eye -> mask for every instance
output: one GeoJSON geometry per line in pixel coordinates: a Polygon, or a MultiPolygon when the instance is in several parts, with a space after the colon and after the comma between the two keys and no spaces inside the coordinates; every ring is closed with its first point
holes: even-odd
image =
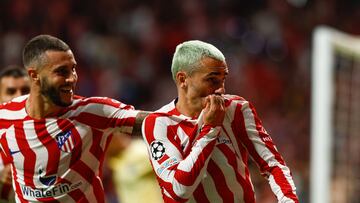
{"type": "Polygon", "coordinates": [[[67,76],[69,73],[68,69],[64,68],[58,68],[60,69],[56,69],[54,72],[59,75],[62,76],[67,76]]]}
{"type": "Polygon", "coordinates": [[[14,88],[7,88],[6,90],[6,94],[9,95],[14,95],[16,93],[16,89],[14,88]]]}
{"type": "Polygon", "coordinates": [[[30,92],[30,88],[28,87],[22,87],[21,90],[21,94],[24,95],[29,93],[30,92]]]}
{"type": "Polygon", "coordinates": [[[217,85],[221,83],[221,80],[217,78],[211,77],[212,78],[209,78],[206,80],[214,85],[217,85]]]}

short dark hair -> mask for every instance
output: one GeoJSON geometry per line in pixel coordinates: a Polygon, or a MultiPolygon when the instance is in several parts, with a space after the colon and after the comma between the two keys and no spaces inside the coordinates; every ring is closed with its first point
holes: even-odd
{"type": "Polygon", "coordinates": [[[28,76],[26,70],[22,67],[16,65],[12,65],[7,67],[0,72],[0,79],[4,78],[5,77],[10,77],[19,78],[28,76]]]}
{"type": "Polygon", "coordinates": [[[38,35],[30,40],[25,46],[23,50],[23,63],[25,67],[27,67],[35,60],[40,60],[40,58],[45,52],[49,50],[58,51],[66,51],[70,50],[70,48],[66,43],[59,39],[50,35],[38,35]]]}

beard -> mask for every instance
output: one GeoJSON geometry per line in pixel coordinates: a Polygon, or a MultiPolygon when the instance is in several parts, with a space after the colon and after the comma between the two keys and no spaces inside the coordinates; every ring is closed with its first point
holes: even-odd
{"type": "Polygon", "coordinates": [[[72,103],[72,101],[68,102],[64,102],[61,98],[61,95],[60,90],[53,85],[50,85],[47,79],[48,78],[42,78],[41,81],[41,94],[46,97],[57,106],[66,107],[70,106],[72,103]]]}

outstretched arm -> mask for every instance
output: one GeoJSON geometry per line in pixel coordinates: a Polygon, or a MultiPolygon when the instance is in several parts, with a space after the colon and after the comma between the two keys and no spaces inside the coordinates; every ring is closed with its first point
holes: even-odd
{"type": "Polygon", "coordinates": [[[141,127],[144,120],[146,116],[147,116],[151,113],[153,112],[147,111],[140,111],[137,115],[135,119],[135,122],[132,133],[132,136],[142,136],[141,131],[141,127]]]}

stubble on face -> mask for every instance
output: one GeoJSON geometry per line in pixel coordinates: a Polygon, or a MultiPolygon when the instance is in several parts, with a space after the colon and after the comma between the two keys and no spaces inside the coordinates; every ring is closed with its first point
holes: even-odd
{"type": "Polygon", "coordinates": [[[53,103],[58,106],[65,107],[67,107],[71,105],[72,103],[72,101],[68,102],[63,101],[61,97],[60,89],[53,85],[51,85],[46,77],[40,79],[41,83],[41,87],[40,91],[43,96],[47,98],[53,103]]]}

